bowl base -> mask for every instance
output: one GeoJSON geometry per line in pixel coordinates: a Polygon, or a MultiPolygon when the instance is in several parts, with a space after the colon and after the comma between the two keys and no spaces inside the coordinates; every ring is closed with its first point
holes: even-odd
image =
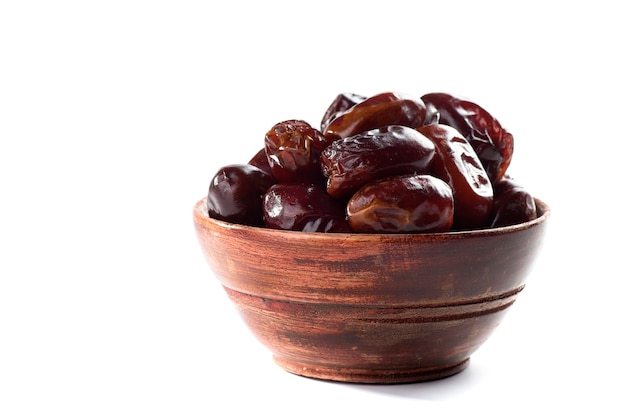
{"type": "Polygon", "coordinates": [[[450,366],[440,367],[405,369],[369,369],[347,368],[306,364],[293,361],[273,355],[273,358],[277,365],[287,372],[306,377],[325,380],[351,383],[372,384],[394,384],[411,383],[431,381],[448,377],[456,374],[467,368],[469,364],[469,358],[450,366]]]}

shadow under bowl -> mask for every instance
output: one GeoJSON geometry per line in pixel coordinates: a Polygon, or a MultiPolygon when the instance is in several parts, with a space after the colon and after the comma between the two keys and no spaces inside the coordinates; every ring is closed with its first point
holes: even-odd
{"type": "Polygon", "coordinates": [[[194,207],[194,224],[200,246],[208,264],[251,331],[272,353],[276,363],[286,371],[308,377],[345,382],[387,384],[426,381],[450,376],[466,369],[471,355],[489,337],[522,290],[542,244],[550,209],[544,202],[537,200],[538,218],[522,224],[483,230],[426,234],[332,234],[277,230],[229,223],[209,218],[206,208],[206,199],[201,199],[194,207]]]}

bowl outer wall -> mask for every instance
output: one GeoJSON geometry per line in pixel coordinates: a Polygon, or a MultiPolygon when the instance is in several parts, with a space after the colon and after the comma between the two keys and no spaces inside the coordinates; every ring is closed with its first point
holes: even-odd
{"type": "Polygon", "coordinates": [[[483,230],[428,234],[365,234],[311,233],[270,229],[229,223],[208,217],[205,198],[194,206],[194,223],[198,240],[206,260],[217,278],[225,287],[247,294],[264,298],[309,303],[369,305],[384,307],[423,306],[440,306],[482,302],[509,296],[521,290],[541,247],[550,210],[547,204],[537,199],[538,219],[523,224],[483,230]]]}

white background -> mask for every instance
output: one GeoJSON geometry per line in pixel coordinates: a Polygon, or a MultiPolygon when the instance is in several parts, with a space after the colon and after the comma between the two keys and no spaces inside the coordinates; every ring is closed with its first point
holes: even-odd
{"type": "Polygon", "coordinates": [[[625,135],[623,17],[612,1],[408,2],[143,1],[24,1],[0,2],[0,415],[65,415],[398,414],[457,414],[461,412],[536,414],[619,414],[624,412],[624,270],[623,266],[625,135]],[[525,290],[494,335],[474,356],[467,371],[442,381],[398,386],[364,386],[314,381],[282,372],[242,324],[201,255],[192,226],[192,205],[206,194],[211,176],[223,165],[247,161],[262,145],[264,133],[276,122],[295,117],[317,124],[335,95],[344,91],[368,95],[392,90],[418,96],[435,90],[464,95],[489,109],[517,138],[511,173],[535,195],[552,205],[549,234],[525,290]]]}

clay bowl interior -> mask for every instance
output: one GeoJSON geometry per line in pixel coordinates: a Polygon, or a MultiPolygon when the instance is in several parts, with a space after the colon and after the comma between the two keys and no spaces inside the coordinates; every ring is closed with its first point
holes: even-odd
{"type": "Polygon", "coordinates": [[[415,382],[442,378],[458,373],[467,367],[471,355],[491,334],[520,293],[540,248],[550,210],[544,202],[536,200],[539,216],[536,220],[517,225],[485,230],[431,234],[329,234],[274,230],[233,224],[209,218],[204,198],[194,206],[194,223],[199,243],[210,268],[252,332],[272,353],[276,363],[285,370],[302,376],[346,382],[383,384],[415,382]]]}

